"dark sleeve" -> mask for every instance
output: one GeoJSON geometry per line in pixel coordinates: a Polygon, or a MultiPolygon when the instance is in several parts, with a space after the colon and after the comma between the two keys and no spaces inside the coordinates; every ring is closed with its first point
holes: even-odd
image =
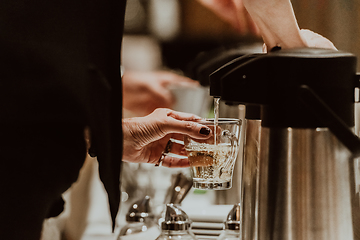
{"type": "Polygon", "coordinates": [[[122,153],[122,87],[120,73],[120,55],[126,0],[39,0],[35,1],[21,0],[1,0],[0,5],[0,69],[0,105],[1,115],[0,124],[13,123],[49,123],[64,122],[83,123],[90,126],[92,138],[99,164],[100,177],[108,194],[111,216],[114,224],[120,201],[120,173],[122,153]]]}

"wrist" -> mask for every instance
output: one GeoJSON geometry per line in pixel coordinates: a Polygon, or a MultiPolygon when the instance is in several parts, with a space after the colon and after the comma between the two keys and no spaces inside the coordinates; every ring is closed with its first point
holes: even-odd
{"type": "Polygon", "coordinates": [[[136,139],[134,136],[134,129],[135,129],[134,125],[136,125],[135,120],[134,118],[127,118],[122,120],[123,138],[123,160],[126,161],[130,161],[132,162],[134,158],[134,153],[137,151],[138,147],[136,139]]]}
{"type": "Polygon", "coordinates": [[[134,130],[135,128],[136,122],[135,118],[125,118],[127,119],[123,119],[122,124],[124,147],[130,145],[135,145],[136,139],[135,135],[136,135],[134,130]]]}

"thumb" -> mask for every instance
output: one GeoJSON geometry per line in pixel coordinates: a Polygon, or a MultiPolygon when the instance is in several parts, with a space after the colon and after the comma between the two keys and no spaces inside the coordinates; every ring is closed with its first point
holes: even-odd
{"type": "Polygon", "coordinates": [[[172,118],[164,127],[166,132],[171,133],[179,133],[184,134],[197,139],[207,139],[212,135],[212,131],[209,127],[193,121],[187,121],[174,119],[172,118]]]}

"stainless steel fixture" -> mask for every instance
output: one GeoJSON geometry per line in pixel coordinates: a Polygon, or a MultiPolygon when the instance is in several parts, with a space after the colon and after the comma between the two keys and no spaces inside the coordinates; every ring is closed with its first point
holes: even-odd
{"type": "Polygon", "coordinates": [[[241,204],[239,203],[234,205],[230,212],[228,213],[226,221],[224,223],[223,231],[217,240],[239,240],[241,236],[241,204]]]}
{"type": "Polygon", "coordinates": [[[244,151],[242,179],[241,191],[242,197],[241,199],[242,213],[241,219],[242,239],[247,239],[256,240],[257,238],[258,197],[260,153],[261,120],[260,119],[260,107],[257,105],[248,105],[246,108],[245,132],[244,151]]]}
{"type": "MultiPolygon", "coordinates": [[[[215,96],[219,96],[225,101],[242,104],[257,104],[261,106],[261,127],[260,136],[258,201],[255,194],[255,200],[259,203],[255,226],[258,240],[347,240],[360,239],[359,183],[356,157],[360,157],[360,141],[353,132],[354,124],[354,89],[359,87],[359,79],[356,73],[356,57],[352,54],[339,51],[306,48],[302,49],[282,50],[265,54],[252,54],[234,60],[217,73],[221,75],[211,79],[210,93],[215,96]]],[[[256,238],[244,235],[246,240],[256,238]]]]}
{"type": "Polygon", "coordinates": [[[156,240],[195,240],[197,239],[191,231],[191,222],[189,218],[185,212],[181,208],[176,205],[172,204],[167,204],[166,209],[164,215],[164,220],[161,224],[161,233],[156,240]]]}

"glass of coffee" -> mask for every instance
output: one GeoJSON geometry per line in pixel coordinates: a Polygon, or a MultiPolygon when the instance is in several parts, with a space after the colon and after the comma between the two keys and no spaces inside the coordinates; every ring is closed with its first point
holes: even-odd
{"type": "Polygon", "coordinates": [[[200,121],[201,124],[206,125],[212,129],[212,136],[206,140],[195,139],[188,136],[184,136],[184,143],[191,169],[191,172],[193,180],[193,187],[199,189],[207,189],[222,190],[231,188],[233,171],[239,148],[240,133],[241,125],[241,120],[229,118],[219,118],[218,120],[212,119],[207,119],[200,121]]]}

